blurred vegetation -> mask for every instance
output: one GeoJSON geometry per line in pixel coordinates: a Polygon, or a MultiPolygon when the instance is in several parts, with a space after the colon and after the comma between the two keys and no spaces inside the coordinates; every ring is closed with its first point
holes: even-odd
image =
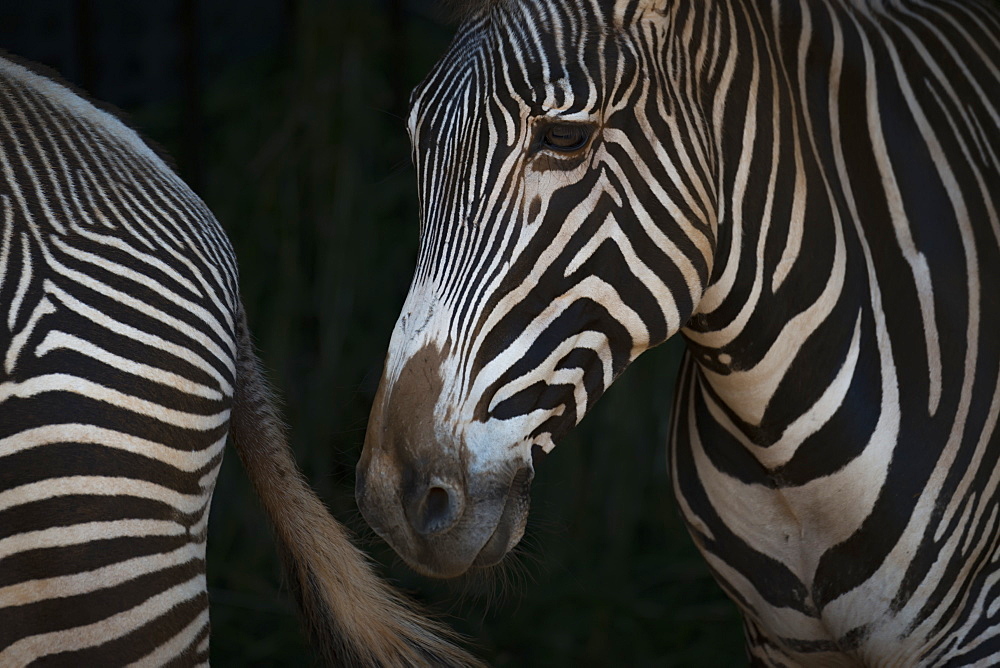
{"type": "MultiPolygon", "coordinates": [[[[411,277],[417,244],[416,190],[405,127],[406,96],[447,47],[452,30],[421,2],[350,0],[319,2],[293,2],[286,33],[273,50],[225,71],[198,95],[202,114],[191,137],[190,104],[162,104],[134,113],[137,124],[181,159],[181,174],[192,181],[230,235],[240,262],[242,294],[261,354],[282,396],[300,466],[335,515],[353,528],[385,574],[473,640],[480,655],[496,666],[745,666],[739,617],[712,579],[678,519],[665,462],[669,407],[681,347],[678,340],[650,352],[627,371],[576,431],[547,458],[536,475],[528,533],[517,553],[500,569],[456,583],[436,583],[412,574],[366,527],[353,500],[354,471],[388,339],[411,277]],[[197,155],[196,170],[184,158],[197,155]]],[[[209,579],[212,604],[212,663],[217,666],[308,665],[315,662],[285,590],[267,524],[233,453],[228,454],[214,497],[209,544],[209,579]]]]}

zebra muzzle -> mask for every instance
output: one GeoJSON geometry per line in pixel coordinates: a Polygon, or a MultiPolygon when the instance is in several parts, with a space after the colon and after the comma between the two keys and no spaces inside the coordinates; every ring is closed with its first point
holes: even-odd
{"type": "Polygon", "coordinates": [[[526,466],[514,472],[483,473],[464,476],[444,474],[439,470],[429,475],[420,471],[420,462],[390,462],[384,451],[373,455],[358,466],[356,492],[359,507],[368,524],[416,571],[430,577],[447,578],[460,576],[470,569],[496,565],[522,537],[527,516],[532,469],[526,466]]]}

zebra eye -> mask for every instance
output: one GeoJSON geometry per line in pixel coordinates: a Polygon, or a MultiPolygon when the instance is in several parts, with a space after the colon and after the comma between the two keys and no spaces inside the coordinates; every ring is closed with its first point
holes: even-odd
{"type": "Polygon", "coordinates": [[[588,126],[576,123],[556,123],[548,126],[542,139],[543,146],[548,149],[567,153],[577,151],[586,144],[590,136],[590,130],[588,126]]]}

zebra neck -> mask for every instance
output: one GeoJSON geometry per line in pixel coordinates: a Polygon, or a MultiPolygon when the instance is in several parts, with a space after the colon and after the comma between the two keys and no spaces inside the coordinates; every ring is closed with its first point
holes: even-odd
{"type": "Polygon", "coordinates": [[[864,123],[842,127],[836,94],[848,81],[839,72],[864,72],[864,63],[847,62],[856,56],[842,52],[828,13],[816,17],[794,3],[769,8],[734,0],[689,16],[692,26],[678,32],[704,44],[726,45],[719,53],[706,48],[693,69],[701,76],[702,116],[711,119],[716,159],[717,231],[712,274],[702,299],[684,331],[708,400],[745,441],[766,448],[790,439],[797,442],[829,420],[847,392],[875,398],[883,394],[882,354],[868,267],[870,253],[839,178],[845,144],[870,141],[864,123]],[[806,80],[805,53],[811,58],[827,57],[832,64],[806,80]]]}

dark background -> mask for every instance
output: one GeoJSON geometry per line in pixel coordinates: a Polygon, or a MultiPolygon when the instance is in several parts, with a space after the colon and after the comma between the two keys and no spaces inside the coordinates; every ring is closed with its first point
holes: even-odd
{"type": "MultiPolygon", "coordinates": [[[[670,399],[680,352],[679,340],[652,351],[626,372],[576,431],[561,443],[536,474],[528,535],[503,568],[458,582],[440,584],[414,575],[367,529],[353,502],[353,473],[388,339],[412,273],[417,239],[416,188],[404,123],[408,93],[446,48],[454,28],[431,0],[0,0],[0,47],[52,67],[78,86],[126,111],[133,125],[175,157],[177,169],[214,212],[232,238],[240,264],[242,294],[261,353],[282,396],[299,463],[334,515],[352,527],[383,573],[475,641],[477,653],[497,666],[744,666],[739,616],[711,579],[681,524],[671,494],[665,463],[670,399]]],[[[235,456],[228,454],[214,497],[209,544],[209,584],[212,603],[212,662],[217,666],[314,664],[282,582],[268,527],[235,456]]]]}

